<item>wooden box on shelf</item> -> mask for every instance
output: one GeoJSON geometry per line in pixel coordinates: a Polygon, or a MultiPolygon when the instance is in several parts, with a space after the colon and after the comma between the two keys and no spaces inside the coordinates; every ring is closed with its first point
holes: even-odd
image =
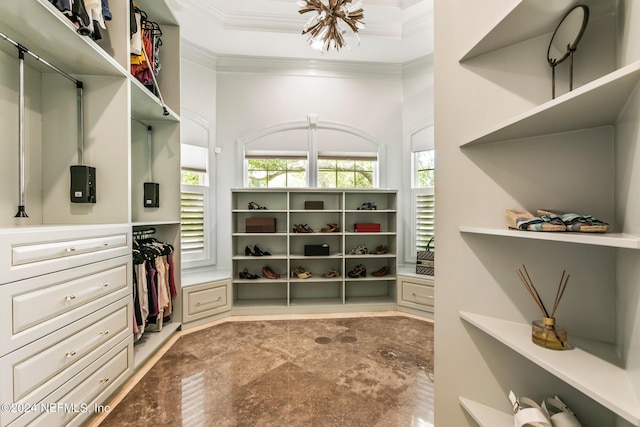
{"type": "Polygon", "coordinates": [[[247,233],[275,233],[276,229],[276,218],[246,218],[245,223],[245,229],[247,233]]]}
{"type": "Polygon", "coordinates": [[[307,210],[323,210],[324,208],[324,202],[322,201],[305,201],[304,204],[304,209],[307,210]]]}
{"type": "Polygon", "coordinates": [[[357,223],[355,224],[354,225],[354,231],[357,232],[380,232],[381,228],[379,223],[357,223]]]}

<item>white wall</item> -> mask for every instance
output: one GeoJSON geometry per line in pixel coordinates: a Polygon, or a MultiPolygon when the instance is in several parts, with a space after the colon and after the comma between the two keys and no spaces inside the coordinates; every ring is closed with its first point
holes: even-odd
{"type": "Polygon", "coordinates": [[[403,70],[403,149],[406,154],[402,157],[402,183],[399,193],[400,222],[398,226],[402,233],[399,245],[403,247],[404,256],[399,257],[399,262],[409,262],[411,256],[415,261],[415,255],[412,250],[414,230],[414,208],[411,191],[412,185],[412,175],[411,136],[425,127],[434,123],[434,89],[433,56],[429,55],[404,65],[403,70]]]}
{"type": "MultiPolygon", "coordinates": [[[[217,221],[219,225],[219,267],[229,267],[231,258],[230,233],[226,226],[230,221],[230,188],[243,186],[243,170],[237,155],[240,148],[237,141],[265,128],[286,122],[306,120],[308,114],[317,114],[320,123],[324,120],[346,124],[361,129],[386,145],[387,168],[382,171],[382,181],[390,188],[401,188],[402,164],[402,82],[400,66],[383,66],[360,64],[355,66],[316,64],[311,62],[285,61],[233,58],[219,58],[217,85],[217,120],[216,139],[221,151],[217,158],[217,221]]],[[[301,149],[306,150],[307,139],[299,141],[301,149]]]]}

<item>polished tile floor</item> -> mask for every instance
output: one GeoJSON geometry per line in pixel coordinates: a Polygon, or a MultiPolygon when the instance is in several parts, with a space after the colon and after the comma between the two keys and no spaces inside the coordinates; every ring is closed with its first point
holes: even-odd
{"type": "Polygon", "coordinates": [[[396,426],[433,427],[433,323],[404,316],[227,322],[181,336],[109,414],[100,426],[304,426],[377,427],[396,426]]]}

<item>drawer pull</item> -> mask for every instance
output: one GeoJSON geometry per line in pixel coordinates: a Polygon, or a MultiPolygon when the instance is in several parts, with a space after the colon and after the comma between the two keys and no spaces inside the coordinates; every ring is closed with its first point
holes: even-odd
{"type": "Polygon", "coordinates": [[[102,384],[106,383],[111,379],[108,377],[106,378],[104,378],[100,379],[99,383],[102,384]]]}
{"type": "Polygon", "coordinates": [[[434,298],[433,296],[432,296],[416,294],[415,292],[411,294],[413,295],[412,296],[419,298],[435,299],[434,298]]]}
{"type": "Polygon", "coordinates": [[[196,306],[206,305],[213,304],[217,302],[221,301],[221,299],[223,298],[219,297],[214,301],[208,302],[202,302],[198,301],[196,302],[196,306]]]}
{"type": "Polygon", "coordinates": [[[65,301],[71,301],[77,298],[77,297],[86,295],[94,293],[96,289],[99,291],[107,288],[111,285],[108,281],[107,283],[103,283],[94,288],[90,288],[74,295],[69,295],[65,296],[65,301]]]}
{"type": "Polygon", "coordinates": [[[99,331],[98,335],[91,339],[74,351],[70,351],[66,353],[66,357],[69,358],[73,357],[80,352],[84,353],[88,349],[94,347],[98,343],[103,340],[103,338],[110,334],[109,330],[99,331]]]}
{"type": "Polygon", "coordinates": [[[75,252],[79,250],[91,250],[104,248],[109,246],[109,243],[105,242],[97,244],[89,245],[81,247],[69,247],[65,248],[65,253],[71,253],[75,252]]]}

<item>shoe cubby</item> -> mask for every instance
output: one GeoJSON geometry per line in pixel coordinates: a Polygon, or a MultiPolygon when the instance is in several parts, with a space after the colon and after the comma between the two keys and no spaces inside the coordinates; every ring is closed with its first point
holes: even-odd
{"type": "Polygon", "coordinates": [[[390,310],[396,308],[396,220],[396,192],[392,190],[365,190],[362,195],[357,191],[302,189],[233,189],[232,194],[232,261],[235,292],[233,312],[237,314],[282,313],[282,306],[295,313],[360,310],[390,310]],[[276,218],[276,233],[247,233],[245,227],[246,218],[276,218]],[[267,261],[277,273],[282,274],[277,287],[271,280],[261,278],[253,280],[239,278],[246,267],[249,273],[260,275],[260,269],[267,261]],[[343,230],[347,221],[360,220],[381,223],[381,232],[356,233],[343,230]],[[346,275],[358,263],[366,263],[368,274],[386,267],[385,276],[353,279],[346,275]],[[255,246],[273,253],[267,257],[245,256],[245,248],[255,246]],[[357,257],[349,254],[352,245],[367,244],[372,253],[357,257]],[[318,247],[329,245],[328,254],[315,252],[311,255],[304,255],[307,245],[318,247]],[[291,270],[301,268],[311,273],[311,277],[303,278],[291,275],[291,270]],[[356,209],[364,203],[376,204],[377,210],[365,211],[356,209]],[[307,225],[309,232],[295,232],[294,227],[307,225]],[[383,254],[373,255],[375,248],[387,246],[383,254]],[[251,203],[268,209],[248,209],[251,203]],[[264,283],[273,293],[261,288],[264,283]],[[347,305],[347,294],[352,297],[347,305]],[[360,288],[358,282],[367,283],[360,288]]]}
{"type": "Polygon", "coordinates": [[[292,281],[290,287],[290,306],[339,306],[343,304],[343,289],[341,281],[337,280],[323,279],[317,279],[311,278],[298,281],[292,281]]]}
{"type": "Polygon", "coordinates": [[[289,208],[291,212],[299,211],[303,211],[307,213],[315,211],[326,212],[334,212],[341,213],[343,209],[343,198],[341,192],[328,192],[323,194],[318,193],[313,195],[304,193],[289,193],[289,208]],[[322,202],[322,208],[309,208],[305,206],[309,202],[322,202]]]}

